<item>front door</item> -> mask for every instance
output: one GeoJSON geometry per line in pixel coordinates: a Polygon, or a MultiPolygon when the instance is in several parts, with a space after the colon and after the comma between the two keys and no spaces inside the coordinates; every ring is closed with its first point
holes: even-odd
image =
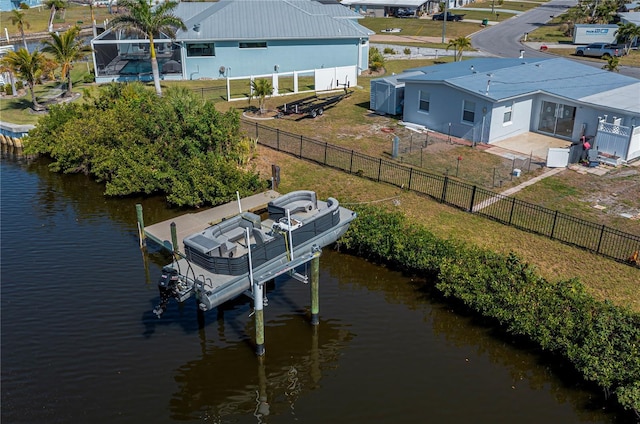
{"type": "Polygon", "coordinates": [[[567,138],[571,138],[573,131],[576,109],[575,107],[558,103],[543,101],[540,116],[538,127],[538,131],[551,134],[557,136],[567,138]]]}

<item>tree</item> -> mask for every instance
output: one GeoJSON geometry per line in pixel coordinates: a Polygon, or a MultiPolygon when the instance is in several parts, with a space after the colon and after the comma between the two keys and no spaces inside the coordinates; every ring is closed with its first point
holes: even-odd
{"type": "Polygon", "coordinates": [[[17,97],[17,89],[14,76],[12,70],[8,65],[1,61],[0,62],[0,73],[7,73],[9,76],[12,93],[13,97],[17,97]]]}
{"type": "Polygon", "coordinates": [[[455,39],[450,40],[446,48],[447,52],[452,47],[456,52],[455,57],[455,61],[459,61],[462,59],[463,51],[467,48],[471,47],[471,40],[467,37],[462,36],[455,39]]]}
{"type": "Polygon", "coordinates": [[[172,40],[175,39],[176,29],[186,30],[186,26],[182,19],[172,13],[179,3],[171,1],[161,3],[154,7],[151,4],[148,0],[122,0],[118,4],[126,8],[127,13],[115,17],[110,23],[110,27],[114,29],[125,29],[130,30],[141,36],[146,36],[149,40],[152,71],[156,93],[161,97],[162,93],[160,82],[159,71],[154,42],[154,38],[163,33],[170,37],[172,40]]]}
{"type": "Polygon", "coordinates": [[[637,25],[630,22],[626,23],[620,22],[617,24],[619,28],[616,32],[617,39],[623,42],[625,46],[625,51],[628,55],[628,53],[634,40],[640,37],[640,26],[637,25]]]}
{"type": "Polygon", "coordinates": [[[33,109],[38,111],[44,109],[37,101],[35,94],[34,87],[39,81],[40,76],[42,72],[45,60],[44,56],[39,50],[35,50],[30,54],[26,48],[22,48],[17,51],[7,53],[0,61],[1,64],[11,70],[11,72],[26,82],[31,94],[32,99],[33,109]]]}
{"type": "Polygon", "coordinates": [[[593,8],[592,13],[592,17],[595,23],[602,23],[606,24],[611,20],[613,13],[617,10],[618,6],[616,2],[612,0],[604,0],[597,3],[597,5],[593,8]]]}
{"type": "Polygon", "coordinates": [[[20,32],[23,43],[25,49],[28,49],[25,35],[24,30],[25,28],[28,29],[30,28],[30,23],[26,19],[25,13],[19,9],[12,9],[11,21],[12,25],[16,26],[20,32]]]}
{"type": "Polygon", "coordinates": [[[369,68],[373,71],[377,71],[383,68],[385,60],[383,55],[376,46],[369,49],[369,55],[368,60],[369,68]]]}
{"type": "Polygon", "coordinates": [[[607,59],[607,64],[606,64],[601,68],[613,72],[619,72],[619,57],[615,56],[608,56],[607,59]]]}
{"type": "Polygon", "coordinates": [[[65,8],[66,4],[65,0],[48,0],[43,3],[50,9],[50,16],[48,26],[48,31],[53,33],[53,22],[56,14],[58,10],[61,10],[65,8]]]}
{"type": "Polygon", "coordinates": [[[61,36],[55,33],[50,34],[52,39],[43,42],[44,45],[43,52],[51,54],[56,62],[60,65],[62,78],[66,79],[67,85],[64,97],[69,97],[72,93],[72,85],[71,72],[74,62],[85,58],[90,51],[90,47],[84,44],[79,37],[80,29],[77,25],[64,32],[61,36]]]}
{"type": "Polygon", "coordinates": [[[588,6],[582,4],[578,4],[577,6],[570,8],[564,16],[565,20],[565,24],[567,25],[567,30],[565,35],[569,36],[573,36],[576,24],[586,23],[588,16],[589,18],[588,6]]]}
{"type": "Polygon", "coordinates": [[[251,81],[251,92],[250,99],[254,97],[258,98],[260,114],[264,113],[264,106],[266,97],[273,94],[274,89],[271,83],[268,79],[262,78],[255,80],[255,79],[251,81]]]}

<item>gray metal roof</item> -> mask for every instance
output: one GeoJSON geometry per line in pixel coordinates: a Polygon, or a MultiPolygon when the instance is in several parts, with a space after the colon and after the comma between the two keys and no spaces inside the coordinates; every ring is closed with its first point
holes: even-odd
{"type": "Polygon", "coordinates": [[[429,2],[429,0],[343,0],[341,3],[347,6],[362,6],[385,7],[383,6],[392,7],[405,7],[418,8],[425,4],[429,2]]]}
{"type": "Polygon", "coordinates": [[[283,39],[324,39],[368,37],[373,32],[355,22],[362,17],[339,3],[328,4],[313,0],[222,0],[218,2],[180,2],[174,13],[183,19],[187,27],[187,31],[178,31],[177,40],[257,40],[261,41],[283,39]],[[200,31],[195,31],[198,24],[200,31]]]}
{"type": "Polygon", "coordinates": [[[618,12],[618,15],[623,23],[633,23],[637,25],[640,25],[640,12],[618,12]]]}
{"type": "Polygon", "coordinates": [[[405,85],[404,80],[409,77],[422,74],[422,72],[417,70],[407,71],[400,74],[392,75],[374,79],[370,82],[384,82],[390,85],[397,87],[401,87],[405,85]],[[401,77],[404,81],[399,81],[401,77]]]}
{"type": "Polygon", "coordinates": [[[477,95],[483,96],[492,101],[500,101],[535,93],[547,93],[558,97],[605,107],[640,114],[640,80],[561,58],[545,59],[517,59],[479,58],[465,61],[419,68],[424,73],[398,79],[407,82],[433,82],[443,83],[477,95]]]}

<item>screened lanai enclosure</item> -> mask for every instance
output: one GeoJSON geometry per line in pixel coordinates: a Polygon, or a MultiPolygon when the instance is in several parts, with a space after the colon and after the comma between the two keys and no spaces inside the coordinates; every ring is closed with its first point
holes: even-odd
{"type": "MultiPolygon", "coordinates": [[[[141,40],[136,34],[123,30],[114,31],[108,30],[92,40],[92,46],[96,71],[96,82],[101,83],[115,81],[149,81],[153,79],[151,67],[150,40],[145,38],[141,40]]],[[[182,79],[183,71],[180,45],[163,35],[153,40],[161,79],[182,79]]]]}

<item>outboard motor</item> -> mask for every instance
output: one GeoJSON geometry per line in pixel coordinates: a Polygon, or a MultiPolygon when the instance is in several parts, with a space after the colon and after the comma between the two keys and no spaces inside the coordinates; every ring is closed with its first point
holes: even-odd
{"type": "Polygon", "coordinates": [[[159,280],[158,285],[160,296],[160,304],[154,308],[153,313],[159,318],[160,318],[166,307],[169,301],[175,294],[176,287],[179,282],[178,271],[169,267],[163,267],[161,276],[159,280]]]}

